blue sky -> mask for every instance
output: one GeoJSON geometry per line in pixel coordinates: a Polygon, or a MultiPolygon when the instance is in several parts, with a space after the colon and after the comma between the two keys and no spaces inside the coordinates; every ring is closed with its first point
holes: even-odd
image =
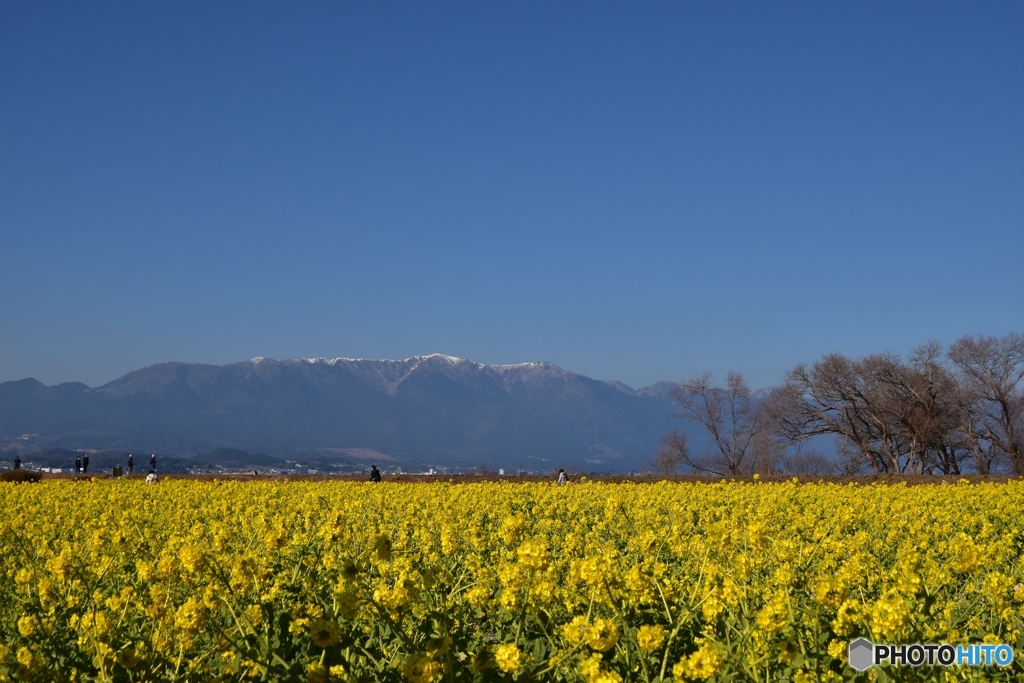
{"type": "Polygon", "coordinates": [[[492,364],[546,359],[575,372],[638,386],[710,370],[744,372],[755,387],[777,383],[791,366],[829,353],[905,352],[922,341],[1024,329],[1024,5],[1017,3],[265,3],[6,3],[0,9],[0,378],[101,384],[137,367],[168,360],[225,364],[254,356],[395,358],[438,351],[492,364]]]}

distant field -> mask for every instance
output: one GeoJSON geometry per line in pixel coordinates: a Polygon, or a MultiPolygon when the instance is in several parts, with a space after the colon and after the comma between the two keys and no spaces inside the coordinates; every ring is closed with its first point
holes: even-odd
{"type": "MultiPolygon", "coordinates": [[[[0,484],[0,504],[8,512],[0,524],[0,679],[87,680],[537,681],[775,680],[818,681],[857,678],[845,664],[847,642],[862,635],[878,642],[1006,642],[1020,649],[1024,595],[1024,483],[966,481],[919,486],[831,483],[577,481],[569,485],[461,477],[421,486],[422,476],[373,484],[311,477],[173,477],[149,487],[136,480],[69,480],[58,475],[37,484],[0,484]]],[[[1016,680],[1024,671],[1017,661],[1009,669],[956,669],[956,680],[1016,680]]],[[[936,669],[900,669],[898,680],[937,680],[936,669]]]]}

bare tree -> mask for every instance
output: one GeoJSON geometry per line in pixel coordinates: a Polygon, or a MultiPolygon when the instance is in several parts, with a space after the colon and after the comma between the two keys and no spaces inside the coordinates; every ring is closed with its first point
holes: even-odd
{"type": "Polygon", "coordinates": [[[983,412],[981,403],[973,392],[958,381],[956,394],[953,398],[958,418],[958,431],[977,473],[986,475],[996,472],[1008,459],[1004,453],[985,438],[986,430],[982,420],[983,412]]]}
{"type": "Polygon", "coordinates": [[[969,451],[966,441],[959,430],[961,422],[957,403],[959,387],[957,380],[943,362],[943,346],[937,342],[929,342],[913,350],[908,364],[891,357],[876,368],[879,390],[872,398],[877,404],[876,410],[891,421],[890,431],[898,436],[894,442],[904,451],[899,458],[907,463],[905,469],[920,474],[937,471],[947,474],[960,474],[962,462],[967,458],[969,451]]]}
{"type": "Polygon", "coordinates": [[[711,381],[712,373],[705,373],[675,387],[670,394],[680,408],[677,416],[701,425],[710,437],[711,452],[696,458],[687,455],[685,461],[692,469],[722,476],[753,473],[760,468],[771,468],[774,461],[778,459],[780,452],[765,423],[759,403],[753,397],[741,374],[729,373],[725,388],[714,386],[711,381]]]}
{"type": "Polygon", "coordinates": [[[683,465],[688,466],[692,469],[696,469],[690,457],[687,435],[673,430],[663,438],[651,464],[652,468],[656,474],[664,476],[676,474],[683,465]]]}
{"type": "Polygon", "coordinates": [[[966,395],[969,434],[974,449],[992,448],[995,452],[988,454],[993,458],[1003,454],[1010,462],[1016,474],[1024,474],[1024,390],[1021,385],[1024,380],[1024,336],[1017,333],[1011,333],[1001,338],[986,336],[967,336],[952,344],[948,356],[958,370],[966,395]]]}
{"type": "Polygon", "coordinates": [[[820,475],[834,475],[844,473],[840,466],[816,450],[811,449],[806,451],[800,450],[784,456],[779,464],[781,474],[820,475]]]}
{"type": "Polygon", "coordinates": [[[926,464],[945,474],[961,474],[965,462],[971,461],[971,446],[962,429],[961,397],[963,392],[960,380],[945,361],[943,346],[937,342],[930,342],[913,351],[910,360],[910,368],[916,378],[915,398],[918,402],[923,446],[922,457],[926,464]]]}
{"type": "Polygon", "coordinates": [[[967,336],[954,344],[945,356],[941,345],[933,341],[914,349],[907,362],[887,353],[856,359],[830,353],[812,366],[798,365],[763,407],[773,432],[788,443],[797,444],[817,435],[835,434],[845,469],[855,472],[863,463],[877,473],[901,472],[959,474],[967,463],[980,473],[989,474],[1005,459],[1017,473],[1024,473],[1024,336],[1013,333],[1003,338],[967,336]]]}
{"type": "Polygon", "coordinates": [[[830,354],[810,367],[801,364],[788,373],[784,385],[770,397],[765,406],[765,412],[773,431],[788,443],[797,444],[813,436],[828,434],[840,436],[840,455],[857,456],[875,472],[901,472],[907,464],[902,445],[903,434],[894,426],[891,411],[880,399],[885,372],[896,361],[889,355],[876,355],[857,360],[851,360],[839,354],[830,354]]]}

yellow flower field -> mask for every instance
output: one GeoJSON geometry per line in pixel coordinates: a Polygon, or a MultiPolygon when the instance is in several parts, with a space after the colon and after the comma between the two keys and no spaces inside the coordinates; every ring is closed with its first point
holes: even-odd
{"type": "Polygon", "coordinates": [[[1016,680],[1024,670],[1018,660],[1007,668],[875,668],[862,675],[845,666],[847,642],[861,635],[880,643],[1005,643],[1022,648],[1024,484],[878,485],[719,483],[695,484],[397,484],[170,480],[153,487],[127,481],[0,484],[0,553],[0,680],[443,681],[499,680],[615,682],[636,681],[1016,680]]]}

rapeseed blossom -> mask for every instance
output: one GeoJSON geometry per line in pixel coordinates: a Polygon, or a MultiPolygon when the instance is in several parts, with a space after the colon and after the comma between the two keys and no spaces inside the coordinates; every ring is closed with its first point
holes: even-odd
{"type": "MultiPolygon", "coordinates": [[[[1024,483],[897,486],[778,483],[611,484],[401,484],[167,481],[150,488],[130,481],[46,481],[36,485],[0,484],[0,554],[0,681],[208,681],[459,681],[526,680],[578,683],[756,680],[837,681],[854,676],[845,661],[847,643],[857,637],[898,642],[1024,643],[1024,483]]],[[[1016,662],[1010,669],[957,670],[956,681],[1017,680],[1023,671],[1016,662]]]]}

